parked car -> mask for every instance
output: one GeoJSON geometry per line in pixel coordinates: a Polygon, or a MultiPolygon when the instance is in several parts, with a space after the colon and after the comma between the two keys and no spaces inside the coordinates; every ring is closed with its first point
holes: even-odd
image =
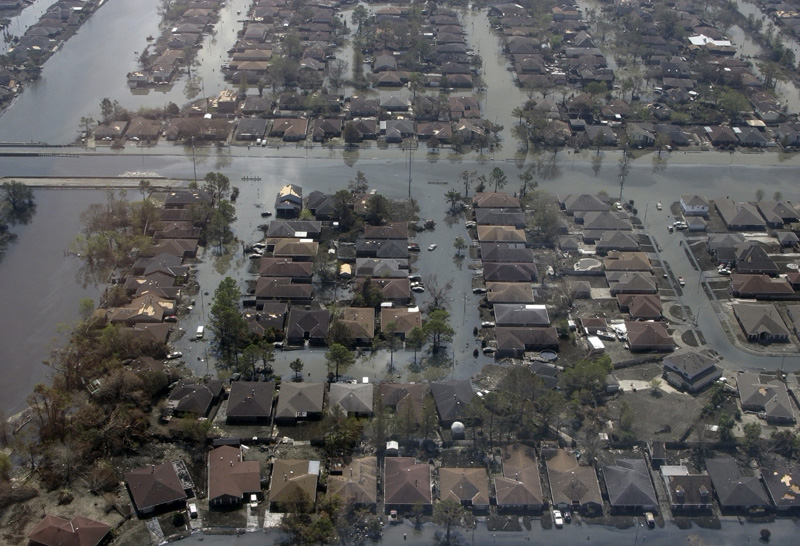
{"type": "Polygon", "coordinates": [[[662,205],[661,201],[658,201],[656,205],[657,210],[662,210],[662,205]]]}
{"type": "Polygon", "coordinates": [[[648,527],[653,528],[655,527],[655,520],[654,516],[652,512],[646,512],[645,515],[646,520],[648,527]]]}
{"type": "Polygon", "coordinates": [[[429,251],[434,251],[438,246],[438,244],[434,243],[433,243],[427,247],[429,251]]]}
{"type": "Polygon", "coordinates": [[[554,510],[553,513],[553,521],[556,528],[562,528],[564,524],[564,519],[563,521],[562,513],[558,510],[554,510]]]}
{"type": "Polygon", "coordinates": [[[189,514],[191,519],[196,519],[198,516],[198,512],[196,504],[192,503],[188,503],[188,508],[189,514]]]}
{"type": "Polygon", "coordinates": [[[566,522],[567,523],[571,523],[571,513],[569,510],[565,510],[563,515],[564,519],[566,522]]]}
{"type": "Polygon", "coordinates": [[[681,287],[685,286],[685,279],[681,276],[678,277],[678,282],[681,287]]]}
{"type": "Polygon", "coordinates": [[[408,246],[408,250],[412,252],[418,252],[420,251],[420,247],[418,243],[409,243],[408,246]]]}
{"type": "Polygon", "coordinates": [[[481,326],[483,328],[492,328],[496,326],[495,322],[491,321],[482,321],[481,326]]]}
{"type": "Polygon", "coordinates": [[[412,287],[411,285],[410,290],[416,293],[420,293],[425,292],[425,290],[424,286],[418,284],[413,286],[412,287]]]}
{"type": "Polygon", "coordinates": [[[487,291],[487,289],[482,287],[476,287],[478,288],[473,288],[472,292],[475,294],[485,294],[487,291]]]}
{"type": "Polygon", "coordinates": [[[177,359],[183,357],[182,352],[178,351],[172,351],[167,355],[166,359],[168,360],[172,360],[177,359]]]}

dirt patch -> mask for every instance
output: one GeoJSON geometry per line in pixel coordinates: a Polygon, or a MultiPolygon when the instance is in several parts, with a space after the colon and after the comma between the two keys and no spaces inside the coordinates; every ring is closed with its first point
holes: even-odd
{"type": "Polygon", "coordinates": [[[620,405],[623,400],[627,401],[634,413],[633,436],[640,440],[651,440],[674,441],[681,439],[691,428],[700,416],[703,406],[708,398],[704,393],[696,397],[678,393],[660,392],[660,396],[654,396],[648,388],[647,391],[627,392],[622,396],[610,402],[608,406],[610,415],[618,415],[620,405]]]}

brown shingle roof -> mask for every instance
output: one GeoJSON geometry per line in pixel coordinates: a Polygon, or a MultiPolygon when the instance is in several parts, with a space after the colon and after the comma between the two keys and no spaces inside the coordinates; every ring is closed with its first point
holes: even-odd
{"type": "Polygon", "coordinates": [[[255,461],[244,461],[240,447],[222,446],[215,449],[209,453],[209,487],[208,496],[211,503],[225,502],[229,499],[244,499],[246,495],[261,493],[259,462],[255,461]]]}
{"type": "Polygon", "coordinates": [[[124,478],[127,484],[137,510],[141,512],[151,511],[159,506],[184,500],[188,497],[171,462],[167,462],[157,465],[153,465],[137,469],[125,474],[124,478]]]}
{"type": "Polygon", "coordinates": [[[28,538],[32,543],[47,546],[95,546],[101,542],[112,528],[108,525],[82,516],[76,516],[69,520],[51,515],[46,515],[30,534],[28,538]]]}

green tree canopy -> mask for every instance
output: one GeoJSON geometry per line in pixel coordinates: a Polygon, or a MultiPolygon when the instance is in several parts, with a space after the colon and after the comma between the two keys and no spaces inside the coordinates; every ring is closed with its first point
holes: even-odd
{"type": "Polygon", "coordinates": [[[209,316],[209,328],[215,335],[214,350],[225,367],[234,367],[238,362],[239,351],[244,348],[249,332],[246,320],[242,315],[239,308],[241,294],[235,280],[227,276],[219,285],[215,292],[214,299],[209,316]]]}

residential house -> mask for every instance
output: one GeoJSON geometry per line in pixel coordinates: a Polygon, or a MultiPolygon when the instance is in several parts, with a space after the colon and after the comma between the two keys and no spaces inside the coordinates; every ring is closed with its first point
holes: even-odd
{"type": "Polygon", "coordinates": [[[273,121],[269,133],[269,137],[279,137],[288,142],[296,142],[306,139],[308,131],[308,120],[304,118],[278,118],[273,121]]]}
{"type": "MultiPolygon", "coordinates": [[[[515,244],[496,242],[485,242],[480,244],[480,254],[484,265],[488,262],[513,263],[534,263],[533,251],[522,244],[515,244]]],[[[513,281],[517,279],[493,279],[496,280],[502,280],[513,281]]]]}
{"type": "Polygon", "coordinates": [[[629,511],[642,512],[647,511],[654,512],[658,510],[659,504],[646,462],[643,457],[634,459],[617,459],[615,465],[606,465],[602,467],[602,473],[608,494],[612,511],[629,511]]]}
{"type": "Polygon", "coordinates": [[[653,273],[653,269],[647,253],[641,252],[626,252],[610,251],[607,256],[603,261],[606,271],[641,271],[653,273]]]}
{"type": "Polygon", "coordinates": [[[743,372],[737,375],[737,382],[742,410],[762,414],[768,423],[780,425],[794,424],[796,420],[793,411],[793,405],[791,401],[785,384],[773,376],[764,375],[753,372],[743,372]]]}
{"type": "Polygon", "coordinates": [[[451,95],[448,97],[449,105],[450,119],[473,118],[480,118],[480,108],[477,99],[472,96],[457,96],[451,95]]]}
{"type": "Polygon", "coordinates": [[[512,226],[497,226],[477,225],[478,239],[481,242],[500,242],[521,244],[525,244],[526,238],[524,230],[515,228],[512,226]]]}
{"type": "Polygon", "coordinates": [[[354,458],[348,465],[343,468],[341,474],[330,474],[327,478],[327,486],[328,494],[337,495],[350,507],[374,509],[377,502],[377,490],[378,472],[377,457],[371,456],[354,458]]]}
{"type": "Polygon", "coordinates": [[[283,302],[290,302],[295,304],[310,303],[313,298],[313,286],[309,283],[293,283],[291,277],[258,277],[254,294],[256,297],[257,301],[270,300],[275,300],[283,302]]]}
{"type": "Polygon", "coordinates": [[[313,261],[318,251],[319,243],[310,239],[295,239],[283,238],[274,240],[274,247],[272,251],[273,257],[278,258],[290,258],[296,261],[313,261]]]}
{"type": "Polygon", "coordinates": [[[127,306],[114,308],[110,309],[106,314],[107,320],[111,323],[124,323],[130,325],[138,323],[158,323],[163,321],[165,317],[176,315],[175,300],[161,298],[154,294],[146,294],[131,301],[127,306]]]}
{"type": "Polygon", "coordinates": [[[490,503],[488,479],[485,468],[455,468],[439,467],[439,483],[440,499],[456,501],[462,505],[475,511],[488,511],[490,503]]]}
{"type": "Polygon", "coordinates": [[[526,351],[558,350],[559,344],[557,330],[553,327],[497,327],[495,331],[497,346],[497,358],[509,357],[522,358],[526,351]]]}
{"type": "Polygon", "coordinates": [[[372,308],[365,308],[347,307],[342,310],[342,316],[337,320],[346,326],[355,344],[361,346],[370,346],[374,337],[375,325],[375,310],[372,308]]]}
{"type": "Polygon", "coordinates": [[[284,258],[264,257],[260,259],[259,271],[259,275],[263,277],[280,278],[289,278],[294,283],[310,283],[312,279],[312,270],[313,264],[309,261],[295,261],[290,258],[284,258]]]}
{"type": "Polygon", "coordinates": [[[406,240],[392,239],[367,239],[362,237],[356,240],[356,257],[383,258],[408,259],[409,254],[408,249],[408,244],[406,240]]]}
{"type": "MultiPolygon", "coordinates": [[[[600,239],[596,240],[595,247],[597,254],[601,255],[606,254],[611,251],[628,252],[635,252],[639,250],[639,243],[635,235],[627,231],[613,230],[608,230],[604,231],[600,230],[600,239]]],[[[589,242],[586,235],[592,235],[584,231],[584,241],[589,242]]]]}
{"type": "Polygon", "coordinates": [[[674,513],[696,513],[700,512],[707,513],[713,511],[713,489],[711,478],[704,474],[690,474],[685,466],[674,467],[665,465],[660,468],[669,497],[670,507],[674,513]]]}
{"type": "Polygon", "coordinates": [[[649,322],[625,321],[627,332],[629,345],[631,352],[651,351],[666,352],[670,352],[674,350],[675,344],[672,338],[663,324],[654,322],[649,322]]]}
{"type": "Polygon", "coordinates": [[[684,216],[703,216],[708,217],[708,213],[711,207],[706,197],[701,195],[681,195],[681,209],[683,212],[684,216]]]}
{"type": "Polygon", "coordinates": [[[778,513],[796,512],[800,506],[800,468],[796,463],[791,462],[787,463],[782,460],[772,460],[761,463],[761,476],[771,501],[778,513]]]}
{"type": "Polygon", "coordinates": [[[496,325],[499,327],[535,327],[550,326],[550,321],[549,316],[545,305],[530,304],[497,304],[493,306],[496,325]]]}
{"type": "Polygon", "coordinates": [[[738,144],[738,140],[733,130],[729,126],[716,125],[711,126],[705,126],[704,129],[707,137],[713,146],[732,147],[738,144]]]}
{"type": "MultiPolygon", "coordinates": [[[[384,301],[393,303],[399,305],[406,305],[410,300],[411,295],[410,282],[408,278],[403,279],[381,278],[374,278],[369,281],[382,292],[381,294],[384,301]]],[[[356,283],[358,289],[365,280],[359,279],[356,283]]]]}
{"type": "Polygon", "coordinates": [[[537,271],[536,266],[533,262],[521,263],[504,263],[488,262],[484,261],[483,268],[483,275],[484,281],[488,283],[494,282],[534,283],[537,279],[537,271]]]}
{"type": "Polygon", "coordinates": [[[226,420],[228,424],[248,422],[257,423],[271,423],[275,387],[275,383],[271,381],[267,382],[249,381],[235,381],[231,384],[226,413],[226,420]]]}
{"type": "Polygon", "coordinates": [[[277,459],[273,464],[269,493],[269,502],[270,510],[274,512],[288,512],[292,505],[300,500],[308,502],[312,511],[316,500],[316,493],[320,470],[320,462],[315,460],[287,459],[277,459]]]}
{"type": "Polygon", "coordinates": [[[364,238],[368,240],[395,239],[393,240],[407,240],[409,236],[408,223],[406,222],[390,222],[384,225],[376,226],[368,225],[364,227],[364,238]]]}
{"type": "Polygon", "coordinates": [[[723,511],[728,510],[746,510],[752,508],[763,508],[770,505],[768,497],[760,480],[756,477],[744,476],[734,458],[728,457],[721,458],[707,458],[705,462],[708,474],[711,479],[720,507],[723,511]]]}
{"type": "Polygon", "coordinates": [[[794,298],[794,290],[792,286],[786,278],[781,278],[773,279],[767,275],[741,274],[732,274],[730,277],[730,283],[729,292],[733,297],[742,298],[754,298],[758,300],[775,299],[794,298]]]}
{"type": "Polygon", "coordinates": [[[754,127],[734,127],[732,129],[738,140],[739,145],[747,147],[764,147],[775,144],[771,140],[767,138],[766,134],[754,127]]]}
{"type": "Polygon", "coordinates": [[[480,226],[486,225],[501,226],[512,226],[519,229],[524,229],[526,225],[525,217],[524,213],[516,209],[508,210],[500,208],[477,208],[475,211],[475,221],[480,226]]]}
{"type": "Polygon", "coordinates": [[[769,227],[775,229],[781,229],[785,225],[795,223],[799,220],[797,209],[790,203],[771,201],[756,202],[756,206],[769,227]]]}
{"type": "Polygon", "coordinates": [[[206,383],[197,383],[187,379],[180,379],[167,398],[167,406],[176,415],[191,415],[199,418],[207,417],[212,406],[220,400],[224,391],[224,382],[220,380],[211,380],[206,383]]]}
{"type": "Polygon", "coordinates": [[[487,302],[492,305],[501,304],[530,304],[534,303],[533,291],[530,283],[498,282],[488,282],[486,285],[486,294],[487,302]]]}
{"type": "Polygon", "coordinates": [[[413,137],[415,133],[415,128],[414,121],[409,119],[393,119],[380,122],[383,130],[385,141],[388,143],[402,143],[405,139],[413,137]]]}
{"type": "Polygon", "coordinates": [[[251,495],[261,496],[260,464],[257,460],[245,461],[242,448],[227,445],[216,448],[209,452],[208,475],[208,491],[209,507],[213,508],[237,506],[251,499],[251,495]]]}
{"type": "Polygon", "coordinates": [[[620,311],[629,313],[631,319],[640,320],[661,320],[663,311],[662,306],[659,296],[655,294],[618,294],[616,297],[620,311]]]}
{"type": "Polygon", "coordinates": [[[735,246],[735,264],[737,272],[741,274],[764,274],[773,276],[777,275],[780,271],[778,267],[763,248],[758,243],[751,241],[746,241],[735,246]]]}
{"type": "Polygon", "coordinates": [[[372,415],[373,411],[373,401],[374,395],[372,383],[361,383],[355,384],[338,382],[330,384],[329,403],[329,407],[342,411],[346,416],[361,417],[368,417],[372,415]]]}
{"type": "Polygon", "coordinates": [[[715,201],[715,206],[727,229],[734,231],[764,231],[766,227],[766,223],[754,205],[747,203],[738,203],[729,199],[715,201]]]}
{"type": "Polygon", "coordinates": [[[306,207],[315,217],[319,221],[329,221],[338,218],[336,202],[332,194],[325,194],[318,191],[314,191],[309,194],[307,201],[306,207]]]}
{"type": "Polygon", "coordinates": [[[244,118],[239,121],[234,136],[235,140],[246,141],[252,141],[261,140],[265,136],[267,128],[267,120],[259,117],[253,118],[244,118]]]}
{"type": "Polygon", "coordinates": [[[274,417],[276,422],[285,425],[297,424],[299,420],[320,419],[322,415],[325,387],[324,383],[304,383],[284,382],[281,386],[274,417]]]}
{"type": "Polygon", "coordinates": [[[440,381],[430,383],[430,390],[435,402],[440,422],[442,426],[449,427],[454,421],[463,421],[467,419],[469,414],[468,407],[475,395],[471,382],[467,379],[458,380],[440,381]]]}
{"type": "Polygon", "coordinates": [[[742,329],[747,341],[760,343],[789,342],[789,331],[779,313],[773,304],[752,304],[738,303],[733,305],[734,314],[742,329]]]}
{"type": "Polygon", "coordinates": [[[379,386],[379,394],[380,402],[386,407],[392,409],[396,418],[399,423],[413,424],[417,429],[422,418],[426,392],[426,385],[419,383],[381,383],[379,386]]]}
{"type": "Polygon", "coordinates": [[[722,376],[722,370],[715,365],[714,361],[703,353],[689,348],[684,348],[663,358],[663,375],[669,384],[678,389],[693,393],[698,392],[718,379],[722,376]]]}
{"type": "Polygon", "coordinates": [[[302,187],[292,184],[286,184],[278,192],[275,203],[276,216],[279,218],[293,218],[298,217],[303,206],[302,187]]]}
{"type": "Polygon", "coordinates": [[[385,509],[388,514],[392,509],[402,513],[411,511],[417,506],[421,506],[424,511],[430,512],[432,505],[431,467],[427,464],[418,462],[412,457],[389,457],[384,460],[384,499],[385,509]]]}
{"type": "Polygon", "coordinates": [[[341,137],[343,130],[343,120],[339,118],[326,118],[322,119],[316,119],[313,123],[312,137],[314,142],[325,142],[333,138],[337,138],[341,137]]]}
{"type": "MultiPolygon", "coordinates": [[[[175,463],[167,462],[155,465],[150,465],[125,473],[124,480],[137,513],[141,517],[156,513],[160,513],[184,506],[185,501],[192,495],[193,484],[188,484],[181,480],[175,467],[175,463]]],[[[182,461],[176,461],[183,470],[185,470],[185,466],[182,461]]]]}
{"type": "Polygon", "coordinates": [[[140,117],[135,117],[130,122],[125,132],[125,139],[149,144],[153,143],[157,140],[162,128],[162,122],[158,120],[152,120],[140,117]]]}
{"type": "Polygon", "coordinates": [[[386,278],[407,278],[409,273],[408,260],[402,259],[376,258],[357,258],[354,274],[357,277],[386,278]]]}
{"type": "Polygon", "coordinates": [[[319,240],[322,229],[322,221],[298,220],[275,220],[269,223],[267,234],[267,238],[286,238],[309,239],[319,240]]]}
{"type": "Polygon", "coordinates": [[[313,310],[307,307],[303,309],[294,306],[290,311],[289,318],[287,324],[287,340],[290,345],[303,345],[306,340],[312,345],[325,345],[330,321],[330,313],[327,309],[313,310]]]}
{"type": "Polygon", "coordinates": [[[472,204],[475,209],[483,208],[496,209],[511,209],[520,210],[520,203],[519,199],[502,192],[477,192],[473,195],[472,204]]]}
{"type": "Polygon", "coordinates": [[[620,294],[657,294],[658,290],[655,277],[651,273],[644,271],[607,271],[605,276],[610,288],[611,297],[620,294]]]}
{"type": "Polygon", "coordinates": [[[251,334],[259,338],[264,338],[272,329],[272,334],[278,333],[282,333],[284,330],[285,319],[288,311],[288,305],[283,302],[272,302],[268,301],[257,304],[257,309],[255,312],[251,311],[244,311],[243,315],[247,321],[249,329],[251,334]]]}
{"type": "Polygon", "coordinates": [[[75,516],[70,520],[48,514],[34,528],[28,536],[29,544],[33,546],[97,546],[102,543],[110,531],[112,526],[81,516],[75,516]]]}
{"type": "Polygon", "coordinates": [[[494,483],[496,500],[498,511],[507,512],[540,512],[544,505],[541,482],[537,458],[533,449],[523,445],[514,445],[503,448],[502,467],[502,476],[495,476],[494,483]]]}
{"type": "Polygon", "coordinates": [[[382,307],[380,314],[381,331],[385,333],[387,325],[395,323],[394,333],[402,339],[406,338],[412,329],[416,327],[421,328],[422,324],[421,314],[418,307],[411,308],[405,307],[382,307]]]}
{"type": "Polygon", "coordinates": [[[594,467],[590,465],[581,465],[573,451],[565,449],[548,447],[542,449],[542,456],[545,461],[550,489],[550,495],[553,507],[564,510],[573,510],[582,514],[589,515],[602,514],[603,508],[603,502],[597,477],[594,467]]]}
{"type": "Polygon", "coordinates": [[[572,216],[577,213],[596,212],[608,211],[610,208],[609,204],[602,200],[597,196],[589,194],[571,194],[561,198],[559,196],[559,203],[561,207],[567,214],[572,216]]]}

